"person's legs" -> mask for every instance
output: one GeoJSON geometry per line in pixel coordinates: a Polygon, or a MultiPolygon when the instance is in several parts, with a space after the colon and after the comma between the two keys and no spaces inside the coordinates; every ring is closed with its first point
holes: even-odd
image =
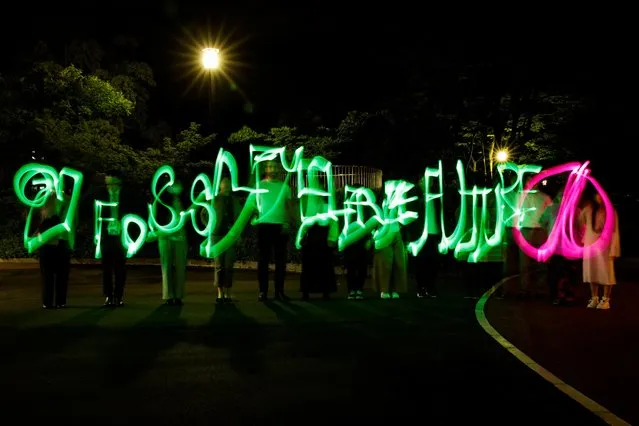
{"type": "Polygon", "coordinates": [[[392,247],[393,252],[392,265],[392,277],[390,282],[392,290],[391,291],[393,298],[397,298],[399,297],[398,293],[405,293],[407,290],[407,277],[406,252],[404,244],[400,234],[398,233],[395,237],[392,247]]]}
{"type": "Polygon", "coordinates": [[[185,296],[186,272],[186,268],[188,253],[188,249],[186,240],[178,240],[174,242],[174,278],[173,289],[175,302],[180,305],[185,296]]]}
{"type": "Polygon", "coordinates": [[[278,226],[277,231],[278,229],[277,235],[274,236],[275,246],[275,287],[276,297],[284,298],[284,285],[286,273],[287,250],[288,240],[288,234],[283,232],[282,231],[282,226],[278,226]]]}
{"type": "Polygon", "coordinates": [[[422,279],[425,284],[425,291],[429,297],[436,297],[438,292],[437,287],[437,283],[441,266],[441,259],[437,247],[439,241],[434,238],[436,235],[430,235],[424,248],[425,252],[425,261],[421,266],[420,270],[423,277],[422,279]]]}
{"type": "Polygon", "coordinates": [[[56,247],[44,244],[40,249],[40,267],[42,282],[42,306],[45,308],[51,308],[55,307],[54,302],[54,295],[55,281],[57,257],[56,254],[56,247]]]}
{"type": "MultiPolygon", "coordinates": [[[[216,289],[217,295],[216,302],[222,302],[224,294],[224,285],[226,281],[226,276],[225,278],[226,271],[225,267],[226,263],[225,257],[226,257],[228,251],[220,254],[214,258],[214,285],[216,289]]],[[[217,244],[222,237],[213,236],[213,244],[217,244]]],[[[258,232],[258,240],[259,238],[259,230],[258,232]]]]}
{"type": "Polygon", "coordinates": [[[123,297],[126,279],[126,255],[119,238],[115,238],[113,242],[113,253],[114,289],[115,305],[119,306],[123,305],[123,297]]]}
{"type": "Polygon", "coordinates": [[[595,283],[589,283],[589,285],[591,293],[591,298],[587,306],[589,308],[594,308],[598,305],[599,301],[599,292],[598,285],[595,283]]]}
{"type": "Polygon", "coordinates": [[[349,294],[349,298],[354,299],[356,290],[357,292],[358,271],[357,254],[354,250],[354,246],[348,246],[344,251],[344,263],[346,271],[347,290],[349,294]]]}
{"type": "Polygon", "coordinates": [[[113,306],[114,302],[114,286],[113,282],[114,268],[114,254],[110,242],[109,244],[110,237],[106,237],[101,239],[102,266],[103,288],[103,294],[106,299],[105,306],[113,306]]]}
{"type": "Polygon", "coordinates": [[[393,248],[389,246],[375,251],[373,261],[373,283],[375,291],[383,298],[390,298],[390,284],[393,262],[393,248]]]}
{"type": "Polygon", "coordinates": [[[171,277],[171,271],[173,267],[171,260],[172,258],[170,251],[170,242],[168,238],[164,237],[160,237],[158,240],[158,247],[160,258],[162,277],[162,299],[168,303],[172,303],[174,297],[172,292],[171,277]]]}
{"type": "Polygon", "coordinates": [[[231,289],[233,284],[234,268],[236,253],[236,248],[233,244],[224,254],[223,260],[224,274],[222,282],[223,284],[223,296],[227,302],[232,300],[231,289]]]}
{"type": "Polygon", "coordinates": [[[260,298],[265,298],[268,292],[269,282],[269,265],[271,257],[271,251],[274,243],[273,239],[274,237],[271,225],[265,224],[260,224],[257,226],[258,238],[258,279],[260,298]]]}
{"type": "Polygon", "coordinates": [[[364,287],[368,274],[369,259],[367,251],[363,251],[361,255],[358,259],[356,266],[357,271],[355,283],[355,291],[359,292],[360,296],[363,291],[364,287]]]}
{"type": "Polygon", "coordinates": [[[363,241],[359,241],[345,249],[344,253],[345,259],[345,264],[347,272],[347,284],[349,295],[349,299],[361,299],[363,296],[363,289],[368,273],[368,252],[363,241]]]}
{"type": "Polygon", "coordinates": [[[550,259],[548,265],[548,282],[550,299],[554,302],[558,301],[559,297],[559,282],[561,278],[561,267],[560,260],[558,255],[553,255],[550,259]]]}
{"type": "Polygon", "coordinates": [[[70,273],[70,262],[71,252],[67,243],[62,241],[58,247],[58,257],[57,274],[55,286],[55,302],[58,307],[62,307],[66,306],[67,302],[68,285],[70,273]]]}

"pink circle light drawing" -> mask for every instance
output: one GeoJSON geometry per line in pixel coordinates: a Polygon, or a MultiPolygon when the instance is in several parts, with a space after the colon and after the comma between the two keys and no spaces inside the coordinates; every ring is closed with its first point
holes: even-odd
{"type": "Polygon", "coordinates": [[[524,237],[518,226],[513,228],[513,236],[516,243],[526,255],[540,262],[545,262],[552,256],[556,254],[571,259],[583,258],[585,253],[592,256],[606,249],[611,241],[615,226],[615,210],[608,196],[598,181],[589,175],[590,171],[587,167],[588,163],[571,162],[544,170],[530,179],[524,188],[524,192],[520,198],[518,207],[520,212],[527,192],[538,184],[552,176],[563,173],[570,172],[564,191],[560,206],[553,227],[548,236],[547,240],[538,248],[530,244],[524,237]],[[591,245],[584,247],[580,242],[576,242],[574,233],[575,221],[578,211],[578,203],[585,187],[589,181],[601,197],[605,208],[606,220],[600,237],[591,245]]]}

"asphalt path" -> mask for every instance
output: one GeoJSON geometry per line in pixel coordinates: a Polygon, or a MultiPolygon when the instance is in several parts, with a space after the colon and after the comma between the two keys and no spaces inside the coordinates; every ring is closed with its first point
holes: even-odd
{"type": "MultiPolygon", "coordinates": [[[[0,269],[0,407],[4,424],[31,424],[36,421],[72,424],[213,424],[264,425],[348,423],[367,424],[468,424],[602,424],[601,420],[530,371],[486,334],[475,321],[475,301],[460,297],[463,286],[455,276],[442,277],[442,297],[429,300],[418,299],[346,301],[343,286],[332,301],[322,300],[260,303],[256,299],[255,271],[236,273],[236,304],[215,306],[211,270],[189,270],[186,303],[181,307],[162,307],[159,268],[129,267],[125,307],[114,309],[101,308],[100,270],[92,268],[73,268],[67,310],[41,310],[38,270],[0,269]]],[[[298,275],[288,274],[286,287],[291,296],[297,296],[298,275]]]]}

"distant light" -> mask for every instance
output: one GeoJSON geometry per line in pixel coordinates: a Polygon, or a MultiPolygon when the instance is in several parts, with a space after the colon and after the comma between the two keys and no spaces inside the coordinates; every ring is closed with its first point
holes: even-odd
{"type": "Polygon", "coordinates": [[[547,185],[547,180],[544,179],[542,182],[542,185],[545,186],[547,185]]]}
{"type": "Polygon", "coordinates": [[[505,162],[508,160],[509,156],[508,152],[504,150],[501,150],[497,152],[496,156],[496,160],[499,162],[505,162]]]}
{"type": "Polygon", "coordinates": [[[219,49],[213,48],[206,48],[202,50],[202,62],[204,69],[211,70],[219,68],[220,64],[220,58],[219,49]]]}

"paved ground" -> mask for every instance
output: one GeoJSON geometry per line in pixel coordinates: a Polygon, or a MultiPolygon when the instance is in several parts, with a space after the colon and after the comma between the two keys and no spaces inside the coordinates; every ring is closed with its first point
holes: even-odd
{"type": "MultiPolygon", "coordinates": [[[[436,300],[414,300],[349,302],[345,300],[259,304],[255,299],[254,273],[238,273],[238,304],[219,307],[213,305],[210,271],[189,271],[187,304],[181,308],[159,307],[159,271],[155,268],[130,268],[126,307],[114,310],[101,308],[98,269],[73,269],[70,296],[71,308],[58,311],[40,310],[38,270],[0,270],[0,407],[4,424],[28,424],[32,421],[63,421],[67,424],[213,424],[343,424],[414,424],[422,421],[431,424],[603,424],[600,420],[526,368],[496,343],[476,324],[473,301],[460,298],[455,278],[449,277],[442,282],[443,296],[436,300]]],[[[288,288],[296,287],[296,276],[289,274],[288,288]]]]}
{"type": "Polygon", "coordinates": [[[544,300],[505,300],[491,299],[486,306],[486,315],[491,324],[508,340],[554,374],[631,424],[639,424],[639,408],[636,403],[637,389],[639,382],[639,316],[636,311],[639,300],[639,284],[623,281],[614,289],[611,311],[585,309],[589,292],[585,285],[579,288],[581,295],[579,302],[573,307],[556,307],[544,300]]]}

